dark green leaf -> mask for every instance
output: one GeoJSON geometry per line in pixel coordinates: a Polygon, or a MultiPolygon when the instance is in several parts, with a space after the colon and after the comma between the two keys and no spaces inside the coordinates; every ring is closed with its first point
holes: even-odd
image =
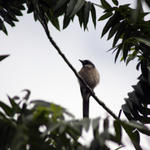
{"type": "Polygon", "coordinates": [[[60,127],[59,128],[59,133],[62,134],[64,133],[67,127],[66,124],[62,123],[60,127]]]}
{"type": "Polygon", "coordinates": [[[140,42],[145,44],[146,45],[150,47],[150,41],[146,39],[138,37],[133,37],[140,42]]]}
{"type": "Polygon", "coordinates": [[[112,15],[112,12],[106,12],[105,14],[98,19],[98,21],[104,20],[108,18],[112,15]]]}
{"type": "Polygon", "coordinates": [[[0,19],[0,30],[2,30],[7,36],[8,34],[8,33],[5,26],[4,22],[0,19]]]}
{"type": "Polygon", "coordinates": [[[94,130],[98,128],[99,126],[100,118],[99,117],[92,120],[92,126],[94,130]]]}
{"type": "Polygon", "coordinates": [[[122,44],[119,44],[118,47],[117,52],[115,56],[115,62],[116,62],[118,57],[120,53],[122,48],[122,44]]]}
{"type": "MultiPolygon", "coordinates": [[[[150,136],[150,131],[148,127],[143,124],[139,123],[135,121],[132,121],[128,123],[130,126],[137,129],[141,132],[149,136],[150,136]]],[[[139,140],[138,142],[140,142],[139,140]]]]}
{"type": "Polygon", "coordinates": [[[133,127],[131,127],[131,126],[126,124],[122,122],[122,125],[126,132],[130,138],[135,148],[139,150],[142,150],[139,142],[140,140],[139,134],[137,130],[133,127]]]}
{"type": "Polygon", "coordinates": [[[14,13],[16,17],[17,16],[22,16],[23,15],[21,11],[19,11],[21,10],[12,6],[11,7],[11,11],[10,12],[11,14],[14,13]]]}
{"type": "Polygon", "coordinates": [[[99,135],[99,127],[100,121],[99,123],[100,119],[99,117],[97,118],[92,120],[92,124],[93,136],[96,137],[99,135]]]}
{"type": "Polygon", "coordinates": [[[146,4],[150,7],[150,1],[149,0],[145,0],[146,4]]]}
{"type": "Polygon", "coordinates": [[[0,101],[0,106],[8,116],[12,116],[13,115],[13,111],[11,107],[10,107],[4,103],[0,101]]]}
{"type": "Polygon", "coordinates": [[[114,121],[114,125],[116,136],[115,136],[117,141],[120,143],[121,143],[122,135],[122,131],[120,122],[116,121],[114,121]]]}
{"type": "Polygon", "coordinates": [[[41,100],[33,100],[29,103],[34,104],[34,107],[43,106],[44,107],[48,107],[49,108],[51,103],[41,100]]]}
{"type": "Polygon", "coordinates": [[[56,6],[52,9],[55,11],[56,11],[65,5],[69,0],[61,0],[57,1],[56,6]]]}
{"type": "Polygon", "coordinates": [[[65,16],[64,15],[63,24],[63,29],[65,29],[69,24],[71,20],[69,17],[65,16]]]}
{"type": "Polygon", "coordinates": [[[5,17],[4,20],[5,21],[10,25],[13,27],[15,26],[15,24],[9,17],[5,17]]]}
{"type": "Polygon", "coordinates": [[[77,2],[77,0],[70,0],[70,1],[67,6],[66,15],[65,13],[66,17],[70,17],[71,14],[77,2]]]}
{"type": "Polygon", "coordinates": [[[112,1],[117,7],[118,3],[119,5],[118,0],[112,0],[112,1]]]}
{"type": "Polygon", "coordinates": [[[113,43],[113,47],[117,44],[118,40],[122,38],[120,37],[124,34],[125,26],[126,28],[126,24],[123,20],[122,24],[121,22],[118,28],[118,31],[115,36],[114,39],[113,43]]]}
{"type": "Polygon", "coordinates": [[[107,22],[104,28],[103,29],[101,37],[103,37],[109,30],[113,25],[117,23],[119,18],[118,17],[117,15],[113,15],[107,22]]]}
{"type": "Polygon", "coordinates": [[[84,9],[82,8],[77,14],[79,21],[80,27],[82,27],[84,21],[84,17],[83,12],[84,14],[84,9]]]}
{"type": "Polygon", "coordinates": [[[49,13],[48,16],[51,22],[54,26],[55,28],[56,26],[56,29],[60,30],[59,22],[58,18],[54,16],[53,12],[50,10],[49,9],[49,13]]]}
{"type": "Polygon", "coordinates": [[[11,55],[0,55],[0,61],[1,61],[11,55]]]}
{"type": "Polygon", "coordinates": [[[109,128],[109,120],[107,116],[104,120],[103,127],[104,127],[104,131],[107,131],[109,128]]]}
{"type": "Polygon", "coordinates": [[[101,0],[101,3],[104,9],[110,9],[111,7],[109,3],[108,4],[106,0],[101,0]]]}
{"type": "Polygon", "coordinates": [[[138,52],[139,51],[135,50],[134,51],[132,54],[128,55],[128,57],[126,61],[126,65],[128,65],[128,63],[132,60],[134,60],[137,56],[138,52]]]}
{"type": "Polygon", "coordinates": [[[109,33],[108,38],[107,40],[111,39],[117,31],[119,27],[119,24],[115,24],[111,29],[109,33]]]}
{"type": "Polygon", "coordinates": [[[84,29],[88,28],[87,27],[87,24],[89,19],[89,15],[91,7],[91,2],[86,2],[84,6],[84,29]]]}
{"type": "Polygon", "coordinates": [[[128,104],[124,104],[123,106],[122,104],[122,110],[127,113],[130,114],[131,112],[128,106],[126,105],[128,104]]]}
{"type": "Polygon", "coordinates": [[[65,15],[67,4],[64,4],[63,6],[56,10],[54,10],[54,16],[57,17],[62,16],[64,13],[65,15]]]}
{"type": "Polygon", "coordinates": [[[90,126],[90,120],[87,118],[85,118],[82,120],[83,126],[84,127],[86,131],[88,131],[90,126]]]}
{"type": "Polygon", "coordinates": [[[76,2],[75,6],[70,15],[70,17],[73,17],[83,6],[85,2],[84,0],[77,0],[77,4],[76,2]]]}
{"type": "Polygon", "coordinates": [[[16,101],[15,100],[11,98],[8,96],[7,96],[12,107],[14,113],[18,113],[22,111],[21,110],[18,104],[14,102],[16,101]]]}
{"type": "Polygon", "coordinates": [[[125,42],[123,46],[123,59],[125,62],[128,55],[128,51],[129,52],[131,47],[130,43],[126,42],[125,42]]]}
{"type": "Polygon", "coordinates": [[[92,20],[95,28],[96,26],[96,11],[94,5],[92,3],[91,8],[91,12],[92,20]]]}

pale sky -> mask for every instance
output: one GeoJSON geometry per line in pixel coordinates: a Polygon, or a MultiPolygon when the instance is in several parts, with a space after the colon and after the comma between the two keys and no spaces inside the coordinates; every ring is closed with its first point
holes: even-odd
{"type": "MultiPolygon", "coordinates": [[[[0,63],[1,72],[0,77],[1,86],[0,87],[0,99],[3,101],[7,101],[6,94],[13,96],[19,94],[24,89],[31,89],[31,99],[42,99],[59,104],[75,115],[76,118],[82,118],[82,102],[78,82],[75,76],[56,51],[49,42],[42,27],[38,22],[34,22],[32,14],[26,14],[24,16],[19,18],[20,22],[16,23],[16,27],[12,28],[8,26],[8,36],[6,36],[1,32],[0,42],[1,42],[0,54],[10,54],[10,57],[9,57],[0,63]]],[[[111,52],[107,52],[111,47],[112,41],[107,41],[107,36],[100,38],[104,22],[98,22],[96,30],[94,28],[92,23],[88,24],[89,31],[84,31],[80,28],[76,18],[74,22],[65,30],[58,31],[51,25],[48,25],[52,36],[58,45],[77,71],[82,67],[78,59],[88,59],[93,61],[100,73],[101,78],[100,83],[95,90],[96,95],[97,95],[117,116],[122,104],[124,104],[124,98],[127,97],[127,93],[133,90],[131,86],[137,83],[137,78],[140,73],[136,69],[136,61],[131,62],[128,66],[118,60],[116,64],[114,62],[114,56],[111,52]]],[[[105,110],[96,103],[94,99],[91,98],[90,109],[90,117],[93,118],[100,116],[104,118],[107,114],[105,110]]],[[[127,147],[121,149],[127,150],[127,147]]]]}

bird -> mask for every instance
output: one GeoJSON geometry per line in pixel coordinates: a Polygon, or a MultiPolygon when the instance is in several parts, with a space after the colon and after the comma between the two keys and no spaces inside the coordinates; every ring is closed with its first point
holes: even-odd
{"type": "MultiPolygon", "coordinates": [[[[80,77],[84,80],[91,89],[94,90],[94,89],[98,84],[100,80],[100,76],[98,71],[93,63],[89,60],[80,60],[80,59],[78,60],[82,63],[82,67],[78,73],[80,77]]],[[[89,99],[91,95],[89,89],[87,89],[83,83],[79,80],[79,82],[81,94],[83,101],[83,118],[89,118],[89,99]]]]}

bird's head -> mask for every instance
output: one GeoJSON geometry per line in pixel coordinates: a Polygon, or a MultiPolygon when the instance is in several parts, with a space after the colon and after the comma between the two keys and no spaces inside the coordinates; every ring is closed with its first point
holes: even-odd
{"type": "Polygon", "coordinates": [[[79,60],[82,64],[83,66],[90,65],[93,67],[95,67],[95,65],[89,60],[80,60],[79,58],[79,60]]]}

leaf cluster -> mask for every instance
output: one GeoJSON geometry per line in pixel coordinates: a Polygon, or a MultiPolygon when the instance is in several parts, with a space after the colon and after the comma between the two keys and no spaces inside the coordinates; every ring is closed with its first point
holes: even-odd
{"type": "Polygon", "coordinates": [[[37,20],[37,16],[35,8],[36,4],[39,7],[41,12],[43,12],[44,15],[48,23],[49,20],[58,30],[60,30],[59,19],[60,16],[63,16],[63,29],[64,29],[68,26],[71,21],[73,21],[75,16],[77,16],[79,21],[80,26],[82,27],[83,26],[86,30],[89,19],[90,12],[91,14],[94,26],[96,26],[96,13],[94,5],[90,2],[88,2],[84,0],[56,0],[34,0],[31,1],[27,0],[28,12],[29,13],[33,12],[35,20],[37,20]]]}
{"type": "Polygon", "coordinates": [[[100,118],[98,118],[91,120],[86,118],[82,120],[77,120],[73,119],[65,120],[66,115],[72,118],[73,116],[61,106],[41,100],[33,100],[29,102],[30,92],[29,90],[24,90],[26,93],[24,97],[15,96],[13,97],[8,96],[8,98],[10,105],[5,104],[4,102],[0,101],[0,130],[1,134],[0,145],[0,149],[7,150],[32,150],[36,149],[47,150],[62,150],[66,149],[71,150],[79,150],[83,149],[88,150],[95,150],[100,149],[107,150],[111,149],[107,145],[107,141],[111,141],[121,145],[122,131],[121,126],[118,121],[114,121],[113,128],[114,126],[114,134],[109,132],[109,121],[107,117],[103,122],[104,129],[101,133],[99,130],[100,118]],[[94,137],[89,147],[81,144],[79,138],[82,138],[82,134],[83,130],[88,131],[91,125],[92,127],[94,137]]]}
{"type": "Polygon", "coordinates": [[[0,30],[2,30],[6,35],[8,34],[7,31],[5,23],[6,23],[13,27],[18,20],[17,16],[22,16],[22,10],[26,10],[24,9],[27,8],[27,13],[33,13],[35,21],[38,19],[37,16],[37,14],[35,10],[35,6],[38,5],[38,8],[39,6],[41,12],[43,13],[46,20],[47,20],[47,24],[49,21],[53,26],[59,30],[60,30],[60,26],[59,19],[60,16],[63,16],[63,28],[64,30],[67,26],[68,28],[69,23],[74,20],[74,17],[77,16],[80,26],[84,28],[84,30],[87,29],[87,26],[89,19],[91,13],[92,20],[95,27],[96,25],[96,12],[94,4],[90,2],[88,2],[84,0],[38,0],[10,0],[4,1],[6,0],[1,0],[0,3],[0,30]]]}
{"type": "Polygon", "coordinates": [[[139,81],[136,86],[135,84],[133,87],[134,90],[132,92],[128,93],[128,98],[125,99],[126,102],[127,103],[122,106],[124,112],[126,116],[129,120],[140,121],[141,123],[148,124],[150,123],[150,117],[149,119],[150,113],[150,107],[149,109],[150,102],[150,98],[149,100],[150,95],[149,90],[150,92],[150,68],[148,67],[149,65],[147,61],[142,61],[141,63],[141,67],[142,73],[139,78],[139,81]]]}
{"type": "Polygon", "coordinates": [[[114,2],[115,6],[111,6],[107,1],[103,0],[101,0],[102,5],[104,9],[104,15],[99,18],[99,21],[103,20],[108,19],[108,20],[102,31],[102,38],[107,32],[108,34],[108,40],[112,38],[113,38],[112,51],[116,53],[115,57],[115,61],[116,61],[120,53],[122,56],[121,60],[122,60],[126,61],[127,65],[132,59],[139,58],[139,62],[142,58],[143,60],[143,55],[145,55],[145,50],[146,52],[148,51],[144,49],[148,49],[150,45],[149,36],[150,38],[150,22],[148,19],[147,22],[144,18],[150,13],[148,12],[144,12],[141,1],[137,1],[137,8],[135,9],[130,7],[130,4],[120,5],[119,6],[117,1],[115,4],[114,2]]]}
{"type": "Polygon", "coordinates": [[[13,27],[15,26],[15,22],[18,22],[18,18],[16,17],[24,15],[22,14],[22,10],[25,10],[24,4],[25,2],[25,0],[1,0],[0,3],[0,30],[4,32],[7,36],[7,33],[8,35],[5,23],[9,24],[12,28],[13,27]]]}

